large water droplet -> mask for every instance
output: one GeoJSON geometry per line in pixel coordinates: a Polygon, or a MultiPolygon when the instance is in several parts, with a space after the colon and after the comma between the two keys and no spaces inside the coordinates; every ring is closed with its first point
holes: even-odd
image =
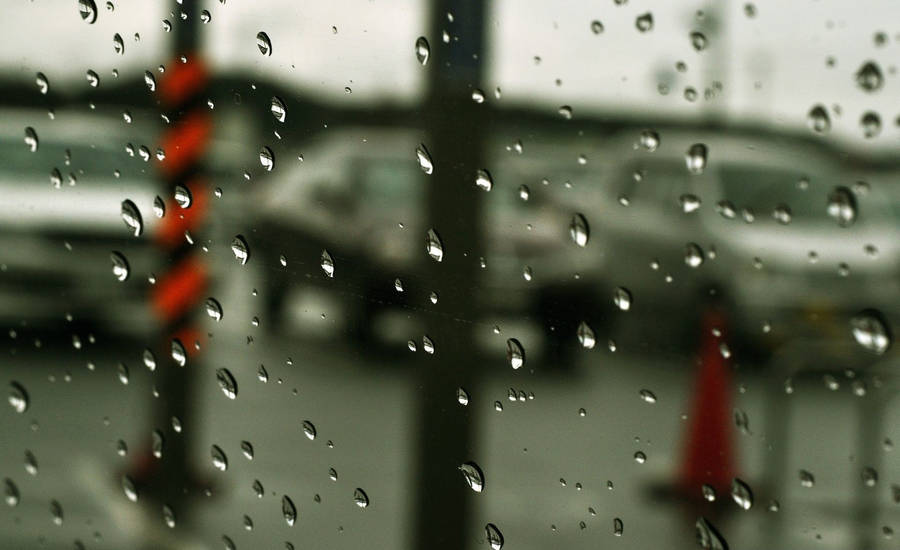
{"type": "Polygon", "coordinates": [[[510,365],[514,369],[519,369],[524,365],[525,359],[525,352],[520,342],[514,338],[509,338],[506,343],[507,345],[507,359],[510,365]]]}
{"type": "Polygon", "coordinates": [[[660,138],[657,132],[650,130],[643,130],[640,135],[640,139],[639,140],[641,147],[647,151],[652,152],[658,148],[660,143],[660,138]]]}
{"type": "Polygon", "coordinates": [[[630,309],[632,302],[632,296],[629,290],[623,287],[617,287],[614,291],[613,300],[616,307],[622,311],[627,311],[630,309]]]}
{"type": "Polygon", "coordinates": [[[34,153],[38,150],[39,146],[39,140],[36,132],[33,127],[26,127],[24,131],[24,141],[28,148],[30,152],[34,153]]]}
{"type": "Polygon", "coordinates": [[[734,502],[744,510],[750,510],[753,504],[753,494],[749,486],[744,482],[737,478],[733,478],[731,486],[731,496],[734,502]]]}
{"type": "Polygon", "coordinates": [[[49,81],[45,74],[39,71],[36,75],[36,83],[41,94],[46,95],[49,91],[49,81]]]}
{"type": "Polygon", "coordinates": [[[222,320],[223,314],[221,305],[214,297],[208,297],[205,303],[205,306],[208,316],[217,322],[222,320]]]}
{"type": "Polygon", "coordinates": [[[259,152],[259,159],[260,163],[264,170],[270,171],[274,168],[274,164],[275,158],[273,151],[267,146],[263,146],[259,152]]]}
{"type": "Polygon", "coordinates": [[[302,423],[302,428],[304,433],[309,440],[315,440],[317,433],[316,429],[312,422],[308,420],[304,420],[302,423]]]}
{"type": "Polygon", "coordinates": [[[333,258],[327,250],[323,250],[320,259],[320,265],[323,271],[327,277],[331,278],[335,277],[334,276],[335,267],[333,258]]]}
{"type": "Polygon", "coordinates": [[[708,151],[706,145],[701,143],[697,143],[690,146],[685,157],[686,166],[690,174],[701,174],[705,169],[707,162],[708,151]]]}
{"type": "Polygon", "coordinates": [[[361,508],[368,508],[370,501],[368,496],[364,490],[360,488],[355,488],[353,495],[353,499],[356,505],[361,508]]]}
{"type": "Polygon", "coordinates": [[[19,383],[13,380],[10,384],[8,398],[8,402],[15,412],[20,414],[26,412],[29,406],[30,402],[28,394],[24,387],[19,383]]]}
{"type": "Polygon", "coordinates": [[[187,355],[186,349],[181,341],[177,338],[173,338],[171,342],[171,356],[172,358],[178,366],[183,367],[186,365],[187,355]]]}
{"type": "Polygon", "coordinates": [[[690,40],[693,47],[698,52],[706,49],[708,43],[705,35],[700,32],[690,32],[690,40]]]}
{"type": "Polygon", "coordinates": [[[613,521],[613,533],[615,536],[622,537],[624,530],[624,523],[620,518],[616,517],[613,521]]]}
{"type": "Polygon", "coordinates": [[[261,31],[256,34],[256,43],[259,50],[262,55],[266,56],[270,56],[272,52],[272,45],[269,36],[265,32],[261,31]]]}
{"type": "Polygon", "coordinates": [[[165,213],[165,204],[162,198],[157,195],[154,199],[153,203],[153,207],[154,215],[158,218],[164,217],[165,213]]]}
{"type": "Polygon", "coordinates": [[[250,254],[249,247],[245,239],[242,235],[236,235],[231,242],[231,250],[235,258],[241,265],[245,265],[247,263],[250,254]]]}
{"type": "Polygon", "coordinates": [[[130,267],[126,259],[122,253],[116,251],[110,252],[110,258],[112,265],[112,271],[117,280],[122,282],[128,279],[130,272],[130,267]]]}
{"type": "Polygon", "coordinates": [[[96,21],[98,13],[94,0],[79,0],[78,3],[79,13],[82,19],[91,25],[96,21]]]}
{"type": "Polygon", "coordinates": [[[827,212],[830,217],[836,220],[841,227],[847,227],[853,224],[857,215],[857,205],[855,197],[849,188],[841,186],[837,186],[828,196],[827,207],[827,212]]]}
{"type": "Polygon", "coordinates": [[[121,35],[115,32],[113,39],[114,52],[123,56],[125,48],[124,41],[121,35]]]}
{"type": "Polygon", "coordinates": [[[427,40],[423,35],[417,38],[415,45],[415,53],[417,61],[423,66],[426,65],[430,57],[430,46],[427,40]]]}
{"type": "Polygon", "coordinates": [[[462,464],[459,468],[463,475],[466,483],[469,487],[471,489],[476,492],[482,492],[484,487],[484,476],[479,466],[473,462],[467,462],[462,464]]]}
{"type": "Polygon", "coordinates": [[[829,131],[831,127],[830,117],[825,107],[820,104],[815,104],[810,110],[807,115],[807,119],[810,129],[818,133],[823,133],[829,131]]]}
{"type": "Polygon", "coordinates": [[[575,213],[571,221],[569,227],[569,234],[572,240],[580,247],[585,247],[589,239],[590,232],[588,223],[583,215],[579,213],[575,213]]]}
{"type": "Polygon", "coordinates": [[[684,249],[684,257],[686,265],[692,268],[698,268],[704,261],[704,254],[700,246],[695,243],[688,243],[684,249]]]}
{"type": "Polygon", "coordinates": [[[216,370],[216,378],[223,393],[230,399],[235,399],[237,395],[238,389],[237,383],[228,369],[224,368],[220,368],[216,370]]]}
{"type": "Polygon", "coordinates": [[[99,86],[100,82],[100,77],[95,71],[91,70],[87,70],[85,75],[88,82],[90,86],[95,88],[99,86]]]}
{"type": "Polygon", "coordinates": [[[881,119],[879,115],[872,111],[866,111],[861,117],[860,122],[863,132],[863,136],[868,139],[878,136],[880,134],[882,127],[881,119]]]}
{"type": "Polygon", "coordinates": [[[140,236],[143,230],[143,223],[142,216],[138,208],[134,202],[126,198],[121,204],[121,216],[125,224],[132,232],[135,237],[140,236]]]}
{"type": "Polygon", "coordinates": [[[593,349],[596,343],[595,333],[591,327],[586,322],[581,321],[576,330],[576,335],[579,342],[584,349],[593,349]]]}
{"type": "Polygon", "coordinates": [[[855,74],[855,80],[857,85],[863,90],[870,93],[879,90],[883,84],[883,76],[879,66],[874,61],[867,61],[861,66],[855,74]]]}
{"type": "Polygon", "coordinates": [[[424,173],[429,175],[433,173],[434,167],[430,154],[424,144],[420,144],[416,149],[416,155],[417,161],[421,169],[424,173]]]}
{"type": "Polygon", "coordinates": [[[133,502],[137,502],[138,498],[138,495],[136,487],[132,479],[128,475],[123,475],[121,481],[123,491],[128,499],[133,502]]]}
{"type": "Polygon", "coordinates": [[[149,91],[153,92],[156,90],[157,84],[156,79],[153,73],[149,71],[145,71],[144,76],[144,81],[149,91]]]}
{"type": "Polygon", "coordinates": [[[851,318],[850,325],[852,334],[857,343],[868,350],[880,355],[886,352],[891,344],[891,335],[883,316],[877,311],[873,309],[868,309],[863,311],[851,318]]]}
{"type": "Polygon", "coordinates": [[[491,191],[493,184],[492,175],[485,169],[478,169],[476,173],[475,183],[477,187],[485,191],[491,191]]]}
{"type": "Polygon", "coordinates": [[[468,405],[470,397],[466,390],[462,387],[458,387],[456,392],[457,400],[459,404],[464,406],[468,405]]]}
{"type": "Polygon", "coordinates": [[[726,541],[712,525],[704,517],[699,517],[695,524],[697,542],[700,547],[706,550],[728,550],[728,546],[726,541]]]}
{"type": "Polygon", "coordinates": [[[288,526],[292,526],[295,524],[297,517],[297,511],[295,506],[291,498],[287,495],[283,495],[281,500],[282,512],[284,518],[288,526]]]}
{"type": "Polygon", "coordinates": [[[222,449],[218,445],[213,444],[210,449],[210,453],[213,465],[217,469],[223,472],[227,470],[228,466],[228,462],[227,457],[222,449]]]}
{"type": "Polygon", "coordinates": [[[286,108],[284,103],[282,99],[277,96],[273,96],[271,100],[270,111],[274,118],[279,122],[284,122],[286,117],[286,108]]]}
{"type": "Polygon", "coordinates": [[[501,550],[504,543],[504,538],[497,526],[492,523],[488,523],[485,527],[485,531],[487,542],[489,543],[491,550],[501,550]]]}
{"type": "Polygon", "coordinates": [[[653,29],[654,24],[653,17],[652,13],[648,12],[638,15],[635,21],[635,25],[638,30],[643,33],[648,32],[653,29]]]}
{"type": "Polygon", "coordinates": [[[175,201],[182,209],[186,209],[190,207],[192,203],[192,194],[190,190],[186,187],[180,184],[177,184],[174,189],[174,197],[175,201]]]}
{"type": "Polygon", "coordinates": [[[434,229],[429,229],[426,234],[426,250],[429,256],[434,260],[438,262],[441,262],[443,258],[443,250],[442,241],[434,229]]]}

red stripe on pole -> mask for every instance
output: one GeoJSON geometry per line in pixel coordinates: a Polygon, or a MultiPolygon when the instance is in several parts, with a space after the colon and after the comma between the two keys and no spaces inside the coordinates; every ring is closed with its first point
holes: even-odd
{"type": "Polygon", "coordinates": [[[184,210],[172,199],[166,200],[166,210],[167,214],[160,225],[155,235],[156,242],[164,248],[174,248],[185,241],[185,232],[197,228],[206,217],[209,198],[206,184],[201,179],[195,179],[183,184],[190,192],[192,197],[191,205],[184,210]]]}
{"type": "Polygon", "coordinates": [[[208,72],[203,62],[191,56],[187,56],[188,62],[183,64],[178,60],[170,66],[159,86],[159,95],[165,104],[172,106],[182,103],[206,87],[208,79],[208,72]]]}
{"type": "Polygon", "coordinates": [[[160,162],[160,168],[164,175],[170,178],[176,176],[189,166],[193,164],[205,153],[209,143],[212,129],[212,119],[209,114],[201,111],[197,111],[187,114],[181,121],[176,123],[162,136],[160,145],[165,154],[165,158],[160,162]]]}
{"type": "MultiPolygon", "coordinates": [[[[188,257],[161,278],[154,287],[151,299],[153,310],[159,319],[166,322],[174,320],[189,310],[199,302],[205,294],[208,281],[207,267],[196,257],[188,257]]],[[[189,345],[185,341],[185,346],[189,345]]]]}

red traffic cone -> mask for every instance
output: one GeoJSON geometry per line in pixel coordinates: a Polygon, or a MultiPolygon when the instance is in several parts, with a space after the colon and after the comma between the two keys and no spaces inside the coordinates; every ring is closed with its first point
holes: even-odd
{"type": "Polygon", "coordinates": [[[730,363],[721,346],[724,341],[726,319],[723,313],[715,308],[704,313],[701,323],[700,363],[691,400],[691,407],[679,483],[681,491],[688,495],[701,496],[703,484],[711,486],[719,494],[727,494],[736,471],[732,436],[730,363]]]}

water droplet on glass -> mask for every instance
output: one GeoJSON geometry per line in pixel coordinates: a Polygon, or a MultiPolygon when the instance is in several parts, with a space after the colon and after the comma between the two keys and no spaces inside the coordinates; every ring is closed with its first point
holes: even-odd
{"type": "Polygon", "coordinates": [[[123,475],[121,480],[122,486],[123,491],[128,499],[133,502],[137,502],[138,498],[137,490],[133,481],[129,476],[123,475]]]}
{"type": "Polygon", "coordinates": [[[747,484],[738,478],[734,478],[732,481],[730,494],[734,502],[744,510],[750,510],[753,504],[753,493],[747,484]]]}
{"type": "Polygon", "coordinates": [[[416,58],[421,65],[424,66],[426,65],[430,57],[430,46],[427,40],[423,35],[417,38],[415,45],[415,52],[416,58]]]}
{"type": "Polygon", "coordinates": [[[249,258],[249,248],[245,239],[242,235],[236,235],[231,242],[231,249],[234,256],[239,262],[241,265],[245,265],[249,258]]]}
{"type": "Polygon", "coordinates": [[[94,0],[79,0],[78,3],[79,13],[82,19],[91,25],[96,21],[98,13],[94,0]]]}
{"type": "Polygon", "coordinates": [[[519,198],[523,201],[528,201],[530,197],[530,190],[525,184],[521,184],[518,190],[518,194],[519,198]]]}
{"type": "Polygon", "coordinates": [[[860,123],[863,130],[863,134],[865,138],[873,138],[880,134],[882,125],[880,116],[876,113],[872,111],[867,111],[861,116],[860,123]]]}
{"type": "Polygon", "coordinates": [[[814,487],[815,483],[815,479],[813,474],[807,470],[801,469],[798,474],[800,480],[801,486],[806,488],[810,488],[814,487]]]}
{"type": "Polygon", "coordinates": [[[701,488],[701,493],[704,499],[709,502],[714,502],[716,499],[716,494],[715,489],[711,486],[707,484],[703,484],[701,488]]]}
{"type": "Polygon", "coordinates": [[[643,33],[652,30],[654,24],[653,17],[652,13],[647,12],[638,16],[635,21],[635,25],[638,30],[643,33]]]}
{"type": "Polygon", "coordinates": [[[458,387],[456,393],[457,400],[459,404],[464,406],[468,405],[469,401],[469,396],[466,390],[462,387],[458,387]]]}
{"type": "Polygon", "coordinates": [[[320,259],[320,265],[323,271],[328,278],[333,278],[335,269],[334,262],[332,257],[327,250],[323,250],[320,259]]]}
{"type": "Polygon", "coordinates": [[[862,65],[854,75],[857,86],[863,90],[870,93],[878,90],[883,86],[883,76],[879,66],[874,61],[867,61],[862,65]]]}
{"type": "Polygon", "coordinates": [[[36,132],[33,127],[26,127],[24,131],[24,142],[28,147],[29,151],[33,153],[37,151],[39,147],[39,140],[36,132]]]}
{"type": "Polygon", "coordinates": [[[571,238],[579,247],[585,247],[589,239],[589,227],[588,223],[583,215],[577,212],[573,217],[570,223],[569,232],[571,238]]]}
{"type": "Polygon", "coordinates": [[[211,22],[211,15],[209,11],[204,9],[200,14],[200,18],[202,23],[207,24],[211,22]]]}
{"type": "Polygon", "coordinates": [[[115,53],[123,55],[125,50],[124,41],[121,35],[115,32],[113,39],[113,44],[115,53]]]}
{"type": "Polygon", "coordinates": [[[50,505],[50,509],[52,520],[55,525],[60,526],[63,524],[64,516],[62,507],[60,503],[56,500],[51,500],[50,505]]]}
{"type": "Polygon", "coordinates": [[[729,550],[727,543],[720,533],[715,529],[710,522],[701,516],[695,523],[696,535],[696,539],[699,546],[705,550],[729,550]]]}
{"type": "Polygon", "coordinates": [[[17,486],[11,479],[5,478],[3,483],[4,489],[4,500],[7,505],[11,507],[17,506],[20,500],[20,494],[17,486]]]}
{"type": "Polygon", "coordinates": [[[281,501],[282,513],[285,520],[288,526],[292,526],[295,524],[297,517],[297,512],[296,507],[290,497],[283,495],[281,501]]]}
{"type": "Polygon", "coordinates": [[[237,383],[228,369],[224,368],[220,368],[216,370],[216,378],[223,393],[230,399],[235,399],[237,394],[238,388],[237,383]]]}
{"type": "Polygon", "coordinates": [[[483,491],[484,483],[484,478],[483,473],[478,465],[473,462],[467,462],[462,464],[459,468],[463,475],[466,483],[472,490],[479,493],[483,491]]]}
{"type": "Polygon", "coordinates": [[[656,151],[660,143],[660,138],[657,132],[650,130],[643,130],[640,135],[639,142],[641,147],[648,152],[656,151]]]}
{"type": "Polygon", "coordinates": [[[167,505],[163,505],[162,509],[162,513],[165,525],[170,528],[174,528],[176,524],[176,517],[174,511],[171,507],[167,505]]]}
{"type": "Polygon", "coordinates": [[[205,302],[206,311],[209,317],[216,321],[221,321],[223,314],[222,308],[219,302],[215,298],[209,297],[205,302]]]}
{"type": "Polygon", "coordinates": [[[601,34],[604,30],[604,26],[601,21],[597,20],[593,20],[590,24],[590,28],[593,34],[601,34]]]}
{"type": "Polygon", "coordinates": [[[633,457],[635,461],[639,464],[642,464],[646,462],[647,458],[645,453],[641,451],[638,451],[634,453],[633,457]]]}
{"type": "Polygon", "coordinates": [[[317,434],[315,426],[308,420],[304,420],[302,423],[302,428],[304,433],[309,440],[315,440],[317,434]]]}
{"type": "Polygon", "coordinates": [[[688,243],[684,249],[684,257],[686,265],[692,268],[698,268],[704,261],[704,255],[702,249],[696,243],[688,243]]]}
{"type": "Polygon", "coordinates": [[[632,301],[632,296],[629,290],[623,287],[618,287],[614,290],[613,301],[617,308],[622,311],[627,311],[630,309],[632,301]]]}
{"type": "Polygon", "coordinates": [[[586,322],[582,321],[579,324],[576,330],[576,335],[579,342],[584,349],[593,349],[596,343],[595,333],[591,327],[586,322]]]}
{"type": "Polygon", "coordinates": [[[187,357],[187,353],[185,348],[182,342],[178,338],[174,338],[171,342],[171,356],[172,358],[178,366],[183,367],[185,366],[187,357]]]}
{"type": "Polygon", "coordinates": [[[142,216],[138,208],[133,201],[126,199],[121,204],[121,217],[126,225],[132,232],[135,237],[140,236],[143,230],[143,223],[142,216]]]}
{"type": "Polygon", "coordinates": [[[642,400],[648,403],[652,404],[656,403],[657,399],[654,393],[647,389],[642,389],[639,391],[639,395],[642,400]]]}
{"type": "Polygon", "coordinates": [[[697,143],[690,146],[685,157],[686,166],[690,174],[702,174],[706,166],[708,153],[706,145],[701,143],[697,143]]]}
{"type": "Polygon", "coordinates": [[[861,478],[863,482],[866,487],[875,487],[878,481],[878,473],[874,468],[870,467],[864,467],[861,472],[861,478]]]}
{"type": "Polygon", "coordinates": [[[835,220],[842,227],[847,227],[853,224],[857,215],[857,204],[854,194],[846,187],[838,186],[828,195],[827,208],[828,215],[835,220]]]}
{"type": "Polygon", "coordinates": [[[891,344],[891,335],[882,315],[877,311],[873,309],[867,309],[852,317],[850,321],[850,325],[852,334],[857,343],[866,349],[880,355],[886,352],[891,344]]]}
{"type": "Polygon", "coordinates": [[[514,369],[519,369],[524,365],[525,359],[525,352],[520,342],[514,338],[509,338],[506,343],[507,345],[507,359],[510,365],[514,369]]]}
{"type": "Polygon", "coordinates": [[[433,163],[431,157],[424,144],[420,144],[416,149],[416,155],[417,161],[421,169],[424,173],[429,175],[433,173],[433,163]]]}
{"type": "Polygon", "coordinates": [[[478,169],[476,173],[475,183],[477,187],[485,191],[491,191],[493,185],[493,181],[490,173],[485,169],[478,169]]]}
{"type": "Polygon", "coordinates": [[[427,335],[423,335],[423,341],[422,345],[425,352],[429,354],[434,354],[435,348],[433,341],[427,335]]]}
{"type": "Polygon", "coordinates": [[[270,56],[272,52],[272,45],[268,35],[265,32],[259,31],[256,36],[256,43],[259,50],[262,55],[266,56],[270,56]]]}
{"type": "Polygon", "coordinates": [[[36,75],[36,83],[41,94],[46,95],[49,91],[49,83],[48,79],[44,73],[38,72],[36,75]]]}
{"type": "Polygon", "coordinates": [[[95,71],[91,70],[87,70],[86,74],[86,78],[90,86],[95,88],[99,86],[100,81],[100,77],[95,71]]]}
{"type": "Polygon", "coordinates": [[[212,461],[213,466],[217,469],[223,472],[227,470],[228,466],[228,462],[227,457],[222,449],[215,444],[211,446],[210,453],[212,461]]]}
{"type": "Polygon", "coordinates": [[[355,488],[353,495],[353,499],[356,505],[361,508],[367,508],[370,502],[369,498],[364,490],[360,488],[355,488]]]}
{"type": "Polygon", "coordinates": [[[273,170],[274,164],[274,154],[272,150],[267,146],[263,146],[259,152],[259,159],[260,163],[264,170],[269,171],[273,170]]]}
{"type": "Polygon", "coordinates": [[[486,539],[490,546],[491,550],[501,550],[504,543],[504,538],[497,526],[492,523],[487,523],[485,529],[486,539]]]}
{"type": "Polygon", "coordinates": [[[130,379],[130,375],[128,367],[123,363],[120,362],[117,367],[117,376],[121,384],[128,385],[130,379]]]}
{"type": "Polygon", "coordinates": [[[183,209],[189,208],[192,203],[192,195],[190,190],[186,187],[180,184],[177,184],[174,189],[174,198],[176,203],[183,209]]]}
{"type": "Polygon", "coordinates": [[[477,104],[481,104],[485,101],[485,96],[484,91],[478,88],[474,88],[471,93],[471,99],[477,104]]]}
{"type": "Polygon", "coordinates": [[[558,112],[561,117],[567,120],[571,120],[573,117],[573,110],[571,106],[567,105],[559,106],[558,112]]]}
{"type": "Polygon", "coordinates": [[[274,118],[279,122],[284,122],[286,117],[286,108],[284,103],[282,99],[277,96],[272,96],[271,102],[270,111],[274,118]]]}
{"type": "Polygon", "coordinates": [[[784,204],[780,204],[774,209],[773,213],[773,217],[779,224],[786,225],[790,224],[792,217],[792,212],[789,206],[784,204]]]}
{"type": "Polygon", "coordinates": [[[110,258],[112,265],[112,271],[117,280],[122,282],[128,279],[130,272],[130,267],[125,257],[120,252],[114,251],[110,253],[110,258]]]}
{"type": "Polygon", "coordinates": [[[707,39],[705,35],[699,32],[690,32],[690,40],[693,47],[698,52],[706,49],[707,45],[707,39]]]}
{"type": "Polygon", "coordinates": [[[624,530],[624,522],[619,518],[617,517],[613,519],[613,533],[615,536],[622,537],[624,530]]]}
{"type": "Polygon", "coordinates": [[[818,133],[828,132],[831,127],[830,117],[825,107],[820,104],[815,104],[808,113],[807,118],[809,128],[818,133]]]}
{"type": "Polygon", "coordinates": [[[15,412],[20,414],[26,412],[29,406],[30,402],[28,394],[24,387],[17,382],[14,381],[10,383],[8,398],[8,402],[15,412]]]}
{"type": "Polygon", "coordinates": [[[441,240],[437,233],[433,229],[429,229],[426,234],[426,250],[429,256],[434,260],[438,262],[441,262],[443,258],[443,249],[441,240]]]}
{"type": "Polygon", "coordinates": [[[151,372],[156,370],[156,360],[155,356],[151,350],[148,348],[143,351],[142,356],[142,360],[144,364],[151,372]]]}

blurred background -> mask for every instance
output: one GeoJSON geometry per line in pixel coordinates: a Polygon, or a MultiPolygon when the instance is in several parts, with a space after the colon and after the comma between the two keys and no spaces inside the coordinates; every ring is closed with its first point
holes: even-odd
{"type": "Polygon", "coordinates": [[[0,55],[0,320],[6,405],[0,411],[0,547],[20,549],[463,548],[896,548],[900,518],[899,360],[891,333],[900,313],[900,113],[897,109],[898,9],[892,2],[569,0],[558,2],[499,0],[207,0],[16,0],[4,9],[8,35],[0,55]]]}

